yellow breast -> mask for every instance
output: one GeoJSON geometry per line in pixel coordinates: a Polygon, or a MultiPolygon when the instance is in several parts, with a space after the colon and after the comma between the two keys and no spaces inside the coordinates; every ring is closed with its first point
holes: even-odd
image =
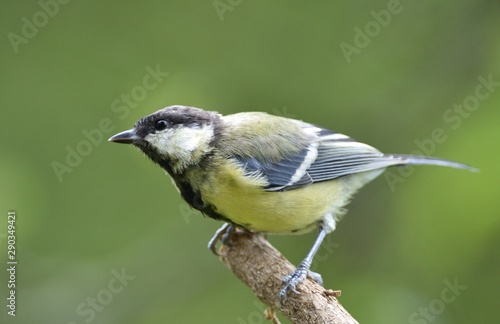
{"type": "Polygon", "coordinates": [[[315,228],[317,224],[326,214],[342,207],[345,203],[342,192],[342,181],[337,180],[318,183],[301,188],[282,192],[272,192],[266,191],[261,187],[266,184],[258,179],[244,176],[238,167],[230,168],[226,165],[224,169],[217,172],[209,187],[202,188],[203,199],[216,207],[216,211],[237,224],[249,229],[261,232],[280,233],[287,233],[304,232],[315,228]]]}

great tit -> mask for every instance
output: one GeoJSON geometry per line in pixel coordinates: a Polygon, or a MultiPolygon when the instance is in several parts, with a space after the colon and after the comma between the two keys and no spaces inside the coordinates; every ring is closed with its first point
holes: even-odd
{"type": "Polygon", "coordinates": [[[357,141],[345,135],[301,121],[267,114],[262,112],[245,112],[224,116],[218,113],[188,106],[174,105],[157,111],[137,121],[134,128],[114,135],[108,141],[134,145],[165,170],[185,201],[193,208],[212,218],[226,222],[210,242],[209,247],[215,252],[215,245],[222,236],[237,227],[256,232],[302,234],[319,227],[319,233],[310,251],[294,272],[284,278],[279,298],[283,301],[289,290],[296,292],[296,286],[309,275],[321,284],[321,276],[309,271],[313,258],[326,235],[332,232],[345,212],[344,207],[358,189],[381,174],[387,167],[402,165],[437,165],[477,171],[470,166],[437,158],[396,154],[384,154],[371,146],[357,141]]]}

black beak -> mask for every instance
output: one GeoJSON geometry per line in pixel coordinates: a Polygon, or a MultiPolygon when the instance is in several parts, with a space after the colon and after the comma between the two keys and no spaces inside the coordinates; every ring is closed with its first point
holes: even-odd
{"type": "Polygon", "coordinates": [[[136,134],[134,129],[129,129],[131,130],[124,131],[117,134],[108,139],[108,141],[117,143],[128,144],[132,144],[136,141],[140,139],[136,134]]]}

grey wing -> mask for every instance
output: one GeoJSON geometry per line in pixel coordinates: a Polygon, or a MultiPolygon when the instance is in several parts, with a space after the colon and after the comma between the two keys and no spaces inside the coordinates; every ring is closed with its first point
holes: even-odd
{"type": "Polygon", "coordinates": [[[321,139],[319,144],[317,157],[307,170],[312,182],[318,182],[330,180],[352,174],[369,171],[384,169],[390,166],[403,165],[433,165],[457,168],[477,172],[477,169],[464,164],[439,158],[399,154],[384,154],[372,147],[366,144],[358,142],[344,135],[321,129],[318,134],[321,139]]]}
{"type": "Polygon", "coordinates": [[[307,171],[314,182],[327,181],[351,174],[375,170],[379,169],[383,169],[389,166],[405,164],[407,162],[397,156],[385,155],[371,146],[354,140],[342,134],[330,132],[329,134],[325,134],[326,130],[322,130],[320,134],[321,140],[318,149],[318,154],[316,159],[308,169],[307,171]]]}
{"type": "Polygon", "coordinates": [[[301,169],[301,167],[307,159],[308,154],[311,155],[311,151],[316,157],[316,150],[306,148],[291,156],[277,162],[271,163],[254,157],[250,158],[246,158],[236,157],[236,161],[245,169],[246,176],[254,177],[265,178],[268,184],[264,189],[271,191],[276,191],[287,190],[307,185],[313,183],[312,179],[306,170],[306,168],[301,169]]]}
{"type": "Polygon", "coordinates": [[[320,128],[310,124],[302,123],[305,131],[312,134],[311,141],[308,147],[291,156],[274,163],[271,163],[254,158],[247,159],[237,158],[238,162],[244,167],[247,175],[263,177],[267,180],[268,184],[264,189],[268,191],[283,191],[297,188],[318,182],[331,180],[351,174],[385,168],[392,165],[405,164],[404,160],[397,157],[385,155],[371,146],[358,142],[347,136],[325,129],[320,128]]]}

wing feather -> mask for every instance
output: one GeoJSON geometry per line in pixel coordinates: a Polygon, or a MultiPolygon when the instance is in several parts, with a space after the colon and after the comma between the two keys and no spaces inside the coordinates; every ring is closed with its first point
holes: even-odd
{"type": "Polygon", "coordinates": [[[269,162],[261,157],[244,158],[236,157],[237,162],[245,169],[246,175],[263,177],[267,180],[268,184],[264,189],[268,191],[280,191],[293,189],[319,182],[331,180],[351,174],[374,170],[405,163],[402,159],[392,156],[385,155],[376,149],[366,144],[358,142],[348,136],[305,123],[300,123],[303,130],[311,136],[310,144],[296,153],[277,162],[269,162]]]}

